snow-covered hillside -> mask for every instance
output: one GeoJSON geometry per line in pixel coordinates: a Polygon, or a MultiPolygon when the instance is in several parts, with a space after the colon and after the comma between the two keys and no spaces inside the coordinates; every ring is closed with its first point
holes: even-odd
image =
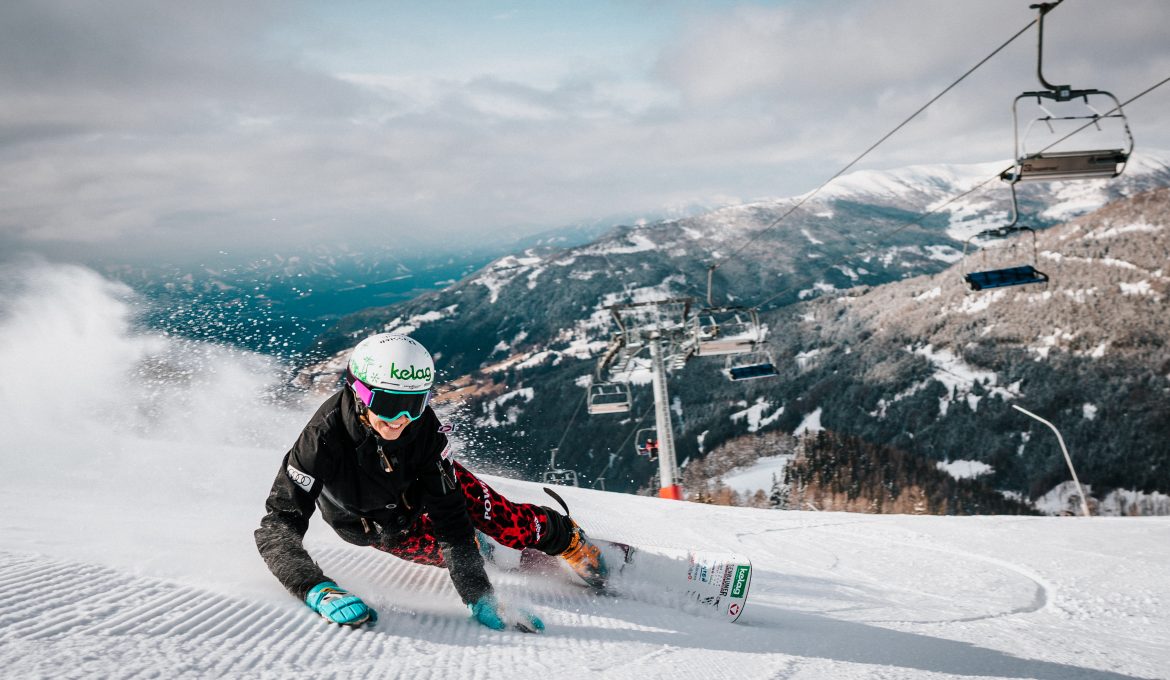
{"type": "MultiPolygon", "coordinates": [[[[833,377],[817,368],[837,361],[833,343],[803,332],[816,326],[828,333],[849,333],[849,327],[832,320],[844,306],[837,302],[815,323],[798,320],[810,313],[799,303],[860,293],[955,266],[952,288],[962,294],[960,267],[979,267],[993,252],[963,259],[963,238],[1009,219],[1011,193],[996,173],[1010,165],[1005,161],[975,165],[929,165],[845,174],[793,213],[794,198],[736,205],[680,220],[617,227],[590,244],[571,248],[533,248],[505,257],[450,287],[396,305],[370,308],[339,320],[314,346],[327,360],[304,367],[304,380],[335,384],[343,358],[360,335],[408,327],[424,343],[441,349],[440,372],[464,382],[465,417],[483,424],[516,459],[530,479],[539,474],[551,448],[566,437],[583,444],[561,452],[559,460],[591,484],[603,476],[608,489],[628,491],[651,486],[656,467],[644,458],[609,455],[626,449],[632,423],[593,429],[588,418],[573,418],[598,360],[619,330],[609,306],[687,296],[702,306],[707,296],[707,264],[722,261],[712,277],[712,302],[763,306],[767,347],[784,371],[782,380],[729,385],[718,372],[720,361],[694,357],[671,375],[678,460],[697,460],[732,437],[780,428],[789,433],[830,429],[873,437],[871,423],[858,422],[857,413],[894,424],[887,412],[914,395],[924,398],[950,383],[903,371],[876,390],[810,397],[820,381],[793,382],[804,376],[882,379],[884,374],[868,370],[880,357],[833,377]],[[732,410],[708,408],[711,402],[745,404],[732,410]],[[794,317],[776,312],[790,307],[794,317]]],[[[1170,186],[1170,162],[1148,151],[1135,157],[1125,174],[1111,181],[1020,185],[1020,213],[1031,227],[1052,227],[1059,218],[1135,200],[1144,190],[1170,186]]],[[[613,364],[605,380],[632,383],[633,414],[649,408],[645,356],[613,364]]],[[[999,463],[992,481],[1000,487],[1033,497],[1063,480],[1036,468],[1015,476],[999,463]]],[[[1071,280],[1064,273],[1082,262],[1061,260],[1064,245],[1045,235],[1036,266],[1053,277],[1052,289],[1071,280]]],[[[945,377],[961,356],[974,366],[959,346],[927,345],[918,336],[905,340],[945,377]]],[[[898,431],[882,431],[876,440],[916,454],[965,459],[975,455],[954,447],[930,449],[898,431]]],[[[975,409],[980,398],[1008,395],[1019,376],[1003,383],[989,396],[975,383],[987,373],[963,374],[953,400],[975,409]]],[[[1159,263],[1116,290],[1133,300],[1157,301],[1159,263]]],[[[998,291],[966,299],[960,313],[987,310],[991,316],[1009,304],[991,304],[1012,293],[998,291]]],[[[940,281],[919,294],[922,307],[937,310],[951,289],[940,281]]],[[[1088,483],[1137,485],[1141,490],[1166,489],[1165,482],[1129,476],[1119,480],[1087,479],[1088,483]]],[[[1025,386],[1029,397],[1056,380],[1047,367],[1025,386]]],[[[963,424],[972,441],[982,441],[983,421],[963,424]]],[[[1115,243],[1145,241],[1150,232],[1125,232],[1115,243]]],[[[1105,438],[1120,440],[1128,428],[1113,427],[1105,438]]],[[[1090,301],[1105,300],[1110,290],[1100,289],[1090,301]]],[[[1075,327],[1065,320],[1061,334],[1075,327]]],[[[1162,223],[1149,215],[1144,224],[1162,223]]]]}
{"type": "MultiPolygon", "coordinates": [[[[593,534],[636,543],[737,550],[755,563],[750,603],[737,625],[704,618],[650,599],[601,598],[553,578],[497,575],[503,597],[530,605],[549,625],[544,636],[494,632],[472,623],[443,572],[344,544],[315,519],[306,543],[328,573],[382,611],[378,627],[359,631],[330,627],[282,590],[258,557],[252,539],[273,474],[314,404],[272,399],[285,369],[255,356],[135,331],[127,292],[82,269],[41,267],[5,273],[0,335],[3,492],[0,504],[0,676],[16,678],[180,677],[629,678],[994,678],[1164,678],[1170,663],[1170,521],[1162,518],[1045,518],[876,516],[720,508],[578,489],[562,490],[581,523],[593,534]]],[[[488,480],[517,499],[547,502],[535,485],[494,477],[488,480]]],[[[471,438],[463,448],[484,457],[471,438]]]]}

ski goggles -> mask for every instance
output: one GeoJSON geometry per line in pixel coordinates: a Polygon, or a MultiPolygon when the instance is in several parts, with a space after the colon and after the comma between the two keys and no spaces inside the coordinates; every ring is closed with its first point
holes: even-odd
{"type": "Polygon", "coordinates": [[[382,388],[371,388],[355,378],[352,383],[353,390],[358,398],[372,414],[384,421],[393,421],[405,415],[412,422],[421,418],[429,401],[430,391],[413,392],[389,390],[382,388]]]}

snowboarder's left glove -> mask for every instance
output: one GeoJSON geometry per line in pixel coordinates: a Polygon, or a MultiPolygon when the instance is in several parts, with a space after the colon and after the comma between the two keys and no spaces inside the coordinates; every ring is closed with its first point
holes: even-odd
{"type": "Polygon", "coordinates": [[[536,633],[543,631],[545,626],[541,619],[522,609],[517,609],[514,614],[507,611],[493,593],[483,596],[474,603],[469,605],[473,616],[482,625],[498,630],[513,627],[523,632],[536,633]]]}
{"type": "Polygon", "coordinates": [[[314,586],[307,595],[305,601],[308,606],[328,621],[342,625],[357,627],[367,623],[374,624],[377,620],[377,612],[369,607],[359,598],[351,594],[330,581],[325,581],[314,586]]]}

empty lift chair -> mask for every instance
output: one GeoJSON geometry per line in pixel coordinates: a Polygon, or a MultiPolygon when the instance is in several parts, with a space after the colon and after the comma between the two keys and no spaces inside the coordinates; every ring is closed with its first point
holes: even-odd
{"type": "Polygon", "coordinates": [[[578,476],[576,470],[562,469],[545,471],[542,477],[543,483],[548,484],[566,486],[579,486],[578,476]]]}
{"type": "Polygon", "coordinates": [[[1113,94],[1099,89],[1074,89],[1068,85],[1053,85],[1045,79],[1042,70],[1044,16],[1059,3],[1042,3],[1031,7],[1039,10],[1038,29],[1037,75],[1044,90],[1021,93],[1013,102],[1015,153],[1015,168],[1004,174],[1003,179],[1014,182],[1073,180],[1117,177],[1122,173],[1133,149],[1133,138],[1120,102],[1113,94]],[[1105,132],[1104,125],[1118,132],[1115,136],[1110,131],[1107,148],[1051,150],[1057,145],[1091,124],[1098,132],[1105,132]],[[1026,147],[1030,133],[1037,124],[1042,123],[1055,135],[1053,122],[1084,123],[1038,152],[1028,152],[1026,147]],[[1020,102],[1033,100],[1041,115],[1033,117],[1021,131],[1020,102]],[[1093,102],[1112,106],[1103,113],[1093,102]],[[1059,114],[1051,109],[1061,109],[1059,114]]]}
{"type": "Polygon", "coordinates": [[[1026,92],[1017,96],[1013,104],[1013,116],[1016,126],[1016,151],[1014,168],[1003,175],[1003,179],[1014,182],[1020,181],[1027,182],[1095,179],[1116,177],[1123,172],[1132,151],[1133,140],[1119,101],[1110,93],[1098,90],[1066,90],[1064,94],[1047,91],[1026,92]],[[1119,136],[1120,145],[1116,148],[1081,150],[1065,150],[1028,152],[1027,139],[1033,127],[1038,123],[1045,123],[1050,129],[1053,121],[1083,121],[1094,124],[1101,131],[1100,123],[1118,120],[1123,131],[1119,136]],[[1020,101],[1034,98],[1044,114],[1031,120],[1025,130],[1020,131],[1019,112],[1020,101]],[[1081,101],[1088,113],[1064,115],[1056,115],[1045,106],[1046,100],[1057,102],[1081,101]],[[1104,98],[1114,104],[1113,113],[1102,114],[1090,104],[1090,97],[1104,98]],[[1066,93],[1072,100],[1064,98],[1066,93]]]}
{"type": "Polygon", "coordinates": [[[588,391],[587,412],[591,415],[629,412],[631,404],[630,392],[628,385],[621,383],[597,383],[589,386],[588,391]]]}
{"type": "Polygon", "coordinates": [[[738,306],[715,306],[712,302],[713,275],[717,265],[710,265],[708,269],[707,298],[707,306],[697,312],[691,324],[692,345],[696,356],[709,356],[747,354],[753,352],[757,344],[761,341],[762,331],[756,309],[738,306]]]}
{"type": "Polygon", "coordinates": [[[760,327],[756,310],[751,308],[739,307],[709,307],[699,311],[694,318],[692,329],[696,356],[712,356],[734,354],[744,354],[752,352],[760,337],[760,327]]]}
{"type": "Polygon", "coordinates": [[[983,231],[967,239],[964,248],[964,262],[969,262],[967,255],[972,241],[976,239],[1003,239],[1024,231],[1030,232],[1032,240],[1032,263],[1003,268],[964,273],[964,280],[972,290],[977,291],[993,288],[1019,285],[1047,283],[1049,278],[1046,274],[1036,269],[1037,252],[1036,233],[1029,227],[1018,227],[1018,208],[1015,190],[1015,181],[1011,184],[1012,192],[1012,221],[1006,226],[983,231]]]}
{"type": "Polygon", "coordinates": [[[554,447],[551,451],[549,469],[542,474],[542,479],[543,483],[567,486],[579,486],[579,482],[577,473],[574,469],[558,468],[556,464],[556,459],[559,449],[554,447]]]}

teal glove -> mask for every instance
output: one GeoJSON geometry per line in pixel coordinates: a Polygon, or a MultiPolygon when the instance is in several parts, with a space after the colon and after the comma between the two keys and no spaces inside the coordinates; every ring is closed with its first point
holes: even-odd
{"type": "Polygon", "coordinates": [[[487,594],[469,606],[473,616],[478,622],[487,627],[498,630],[503,630],[510,626],[523,632],[538,633],[544,630],[545,626],[541,619],[522,609],[518,609],[515,616],[511,616],[493,594],[487,594]]]}
{"type": "Polygon", "coordinates": [[[327,581],[318,584],[311,589],[305,599],[306,604],[314,611],[330,622],[342,625],[357,627],[367,623],[374,624],[377,620],[377,612],[369,607],[359,598],[349,593],[332,582],[327,581]]]}

